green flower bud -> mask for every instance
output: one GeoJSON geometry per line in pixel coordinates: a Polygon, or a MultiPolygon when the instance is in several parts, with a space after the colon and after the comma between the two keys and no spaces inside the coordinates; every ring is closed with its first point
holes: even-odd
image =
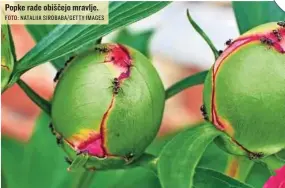
{"type": "MultiPolygon", "coordinates": [[[[10,76],[13,70],[14,62],[14,58],[10,44],[12,39],[10,39],[9,30],[9,25],[5,24],[2,24],[1,27],[1,68],[1,92],[2,92],[8,83],[10,79],[10,76]]],[[[4,16],[4,14],[1,15],[4,16]]]]}
{"type": "Polygon", "coordinates": [[[60,77],[56,87],[52,103],[52,120],[54,131],[67,154],[70,160],[74,162],[82,153],[85,157],[80,165],[88,169],[92,168],[99,169],[119,168],[130,163],[141,155],[157,134],[160,126],[164,108],[165,94],[164,88],[160,79],[155,69],[149,60],[139,52],[127,47],[117,44],[103,44],[98,46],[93,50],[74,58],[70,61],[60,77]]]}
{"type": "Polygon", "coordinates": [[[285,147],[285,67],[285,33],[284,22],[270,23],[256,27],[233,41],[221,55],[210,70],[205,81],[204,90],[204,103],[206,113],[210,122],[226,134],[218,139],[217,143],[229,152],[234,154],[245,155],[258,158],[267,155],[276,153],[285,147]]]}

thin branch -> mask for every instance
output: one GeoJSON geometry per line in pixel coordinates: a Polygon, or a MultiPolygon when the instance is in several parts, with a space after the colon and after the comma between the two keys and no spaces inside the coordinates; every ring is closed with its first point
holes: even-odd
{"type": "Polygon", "coordinates": [[[200,27],[192,18],[190,15],[188,8],[187,11],[187,16],[189,21],[194,28],[201,36],[207,43],[211,49],[215,57],[216,60],[220,55],[219,52],[213,44],[209,37],[206,34],[200,27]]]}
{"type": "Polygon", "coordinates": [[[18,84],[30,99],[35,103],[44,111],[49,115],[51,115],[51,106],[50,102],[49,102],[40,96],[31,88],[23,81],[20,78],[17,82],[18,84]]]}
{"type": "Polygon", "coordinates": [[[207,75],[208,71],[203,71],[185,78],[176,83],[166,90],[166,99],[168,99],[177,94],[185,89],[190,87],[193,86],[198,85],[203,83],[207,75]]]}

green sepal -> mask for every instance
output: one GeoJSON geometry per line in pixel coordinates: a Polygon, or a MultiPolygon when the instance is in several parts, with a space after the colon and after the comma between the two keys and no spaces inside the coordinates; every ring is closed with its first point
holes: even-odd
{"type": "Polygon", "coordinates": [[[223,150],[231,154],[241,156],[247,156],[247,152],[242,148],[235,143],[228,135],[224,134],[222,134],[214,140],[215,144],[216,144],[223,150]]]}
{"type": "Polygon", "coordinates": [[[70,166],[68,167],[68,171],[76,171],[80,169],[84,168],[84,167],[87,162],[89,158],[89,155],[84,153],[77,155],[70,166]]]}
{"type": "MultiPolygon", "coordinates": [[[[93,169],[97,170],[116,169],[120,169],[125,167],[126,164],[127,166],[127,161],[121,157],[117,156],[108,156],[100,158],[98,157],[89,155],[87,161],[80,167],[82,167],[87,170],[93,169]]],[[[77,159],[78,155],[78,154],[75,150],[69,143],[64,140],[63,140],[61,146],[68,156],[69,159],[72,160],[72,161],[77,159]]],[[[75,169],[73,170],[79,170],[79,168],[75,169]]]]}

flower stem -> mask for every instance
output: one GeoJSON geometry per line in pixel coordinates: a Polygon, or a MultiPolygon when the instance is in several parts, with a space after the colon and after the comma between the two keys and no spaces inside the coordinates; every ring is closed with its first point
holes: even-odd
{"type": "Polygon", "coordinates": [[[85,170],[83,171],[79,174],[78,178],[73,186],[75,188],[87,188],[91,187],[92,181],[93,177],[94,179],[95,171],[87,171],[85,170]]]}
{"type": "Polygon", "coordinates": [[[200,27],[192,18],[190,15],[188,8],[187,11],[187,16],[189,21],[194,28],[201,36],[207,43],[211,49],[215,57],[216,60],[220,55],[219,52],[213,44],[209,37],[206,34],[200,27]]]}
{"type": "Polygon", "coordinates": [[[130,164],[125,167],[127,170],[127,168],[142,167],[148,170],[149,170],[155,174],[157,174],[157,165],[158,157],[151,154],[144,153],[143,155],[134,161],[130,164]]]}
{"type": "Polygon", "coordinates": [[[228,159],[228,164],[225,170],[225,174],[226,174],[229,176],[242,182],[245,182],[254,164],[254,162],[243,156],[230,155],[228,159]]]}
{"type": "Polygon", "coordinates": [[[193,75],[192,75],[183,79],[176,83],[166,90],[166,99],[168,99],[182,91],[187,88],[193,86],[198,85],[203,83],[205,79],[208,72],[209,71],[203,71],[193,75]]]}
{"type": "Polygon", "coordinates": [[[285,165],[285,161],[280,159],[277,157],[275,156],[277,155],[271,155],[261,160],[262,162],[266,164],[267,168],[268,168],[272,175],[276,174],[275,173],[274,171],[280,168],[285,165]]]}
{"type": "Polygon", "coordinates": [[[35,103],[45,112],[50,116],[51,114],[51,104],[46,100],[40,96],[31,88],[23,81],[20,78],[17,82],[18,84],[21,88],[31,100],[35,103]]]}

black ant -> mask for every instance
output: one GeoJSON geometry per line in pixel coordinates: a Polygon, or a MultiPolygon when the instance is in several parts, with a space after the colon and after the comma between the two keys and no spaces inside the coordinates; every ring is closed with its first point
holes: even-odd
{"type": "Polygon", "coordinates": [[[60,69],[56,74],[53,80],[55,82],[57,82],[64,69],[75,57],[76,56],[71,56],[66,62],[63,68],[60,69]]]}
{"type": "Polygon", "coordinates": [[[65,66],[67,66],[75,57],[76,56],[72,56],[66,61],[65,66]]]}
{"type": "Polygon", "coordinates": [[[276,23],[278,24],[276,25],[283,27],[285,27],[285,21],[281,21],[276,23]]]}
{"type": "Polygon", "coordinates": [[[223,50],[220,50],[218,52],[220,56],[223,52],[223,50]]]}
{"type": "Polygon", "coordinates": [[[229,46],[230,45],[232,44],[232,39],[228,39],[230,40],[227,40],[225,44],[229,46]]]}
{"type": "Polygon", "coordinates": [[[113,92],[116,96],[119,92],[120,88],[120,82],[118,78],[114,78],[113,82],[112,80],[113,86],[113,92]]]}
{"type": "Polygon", "coordinates": [[[56,141],[58,145],[61,145],[63,141],[62,142],[63,137],[60,135],[56,135],[56,141]]]}
{"type": "Polygon", "coordinates": [[[279,42],[282,40],[282,36],[280,34],[279,30],[273,30],[273,33],[277,38],[279,42]]]}
{"type": "Polygon", "coordinates": [[[250,152],[249,154],[248,152],[248,156],[250,160],[254,160],[259,159],[263,157],[264,157],[264,153],[260,152],[258,153],[254,153],[250,152]]]}
{"type": "Polygon", "coordinates": [[[275,45],[274,44],[274,42],[270,39],[265,37],[261,37],[263,38],[260,38],[261,43],[271,46],[275,45]]]}
{"type": "Polygon", "coordinates": [[[95,51],[97,51],[101,53],[106,53],[110,51],[107,47],[103,46],[105,47],[95,47],[95,51]]]}
{"type": "Polygon", "coordinates": [[[52,124],[51,122],[49,125],[49,129],[50,128],[52,134],[55,135],[56,135],[56,133],[52,124]]]}
{"type": "Polygon", "coordinates": [[[131,153],[127,154],[127,156],[125,158],[126,161],[129,162],[133,159],[134,155],[133,153],[131,153]]]}
{"type": "Polygon", "coordinates": [[[57,82],[60,76],[63,71],[64,68],[61,68],[56,74],[53,80],[55,82],[57,82]]]}
{"type": "Polygon", "coordinates": [[[206,110],[205,105],[203,105],[200,107],[200,111],[201,111],[204,118],[204,120],[208,121],[206,120],[208,120],[208,116],[206,110]]]}
{"type": "Polygon", "coordinates": [[[56,142],[58,145],[62,144],[62,141],[63,137],[55,131],[55,130],[52,123],[50,123],[49,126],[50,129],[52,134],[56,136],[56,142]]]}
{"type": "Polygon", "coordinates": [[[67,157],[64,158],[66,162],[70,165],[72,164],[72,160],[67,157]]]}

